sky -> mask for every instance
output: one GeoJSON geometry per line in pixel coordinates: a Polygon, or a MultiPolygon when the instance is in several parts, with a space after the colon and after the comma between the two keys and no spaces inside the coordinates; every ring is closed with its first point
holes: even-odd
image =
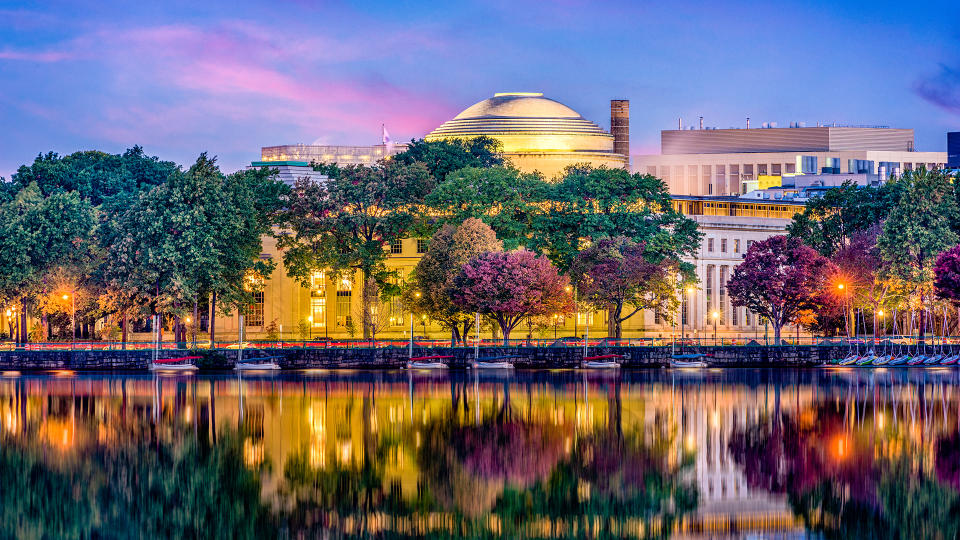
{"type": "Polygon", "coordinates": [[[774,122],[784,127],[793,121],[880,125],[915,129],[918,150],[946,150],[945,132],[960,129],[960,1],[923,1],[637,2],[488,0],[481,2],[343,2],[210,0],[183,2],[0,2],[0,175],[9,179],[17,167],[50,150],[62,154],[92,149],[116,153],[139,143],[148,153],[189,166],[202,151],[216,156],[227,173],[258,159],[261,146],[302,143],[367,145],[379,143],[382,123],[396,142],[421,137],[468,106],[500,92],[539,91],[609,129],[609,99],[631,99],[631,153],[659,153],[659,130],[675,128],[679,116],[689,125],[702,115],[706,125],[723,128],[774,122]]]}

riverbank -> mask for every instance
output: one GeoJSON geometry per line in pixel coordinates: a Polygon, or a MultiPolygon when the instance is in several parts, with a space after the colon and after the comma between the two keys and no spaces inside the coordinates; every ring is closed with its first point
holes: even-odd
{"type": "MultiPolygon", "coordinates": [[[[398,347],[381,348],[271,349],[244,349],[242,358],[246,360],[270,357],[284,369],[396,369],[404,366],[409,357],[409,349],[398,347]]],[[[153,356],[151,350],[45,351],[15,351],[0,351],[0,370],[146,370],[153,356]]],[[[708,354],[706,360],[714,367],[812,367],[847,354],[847,346],[818,345],[814,346],[743,346],[699,347],[697,352],[708,354]]],[[[573,368],[579,366],[585,356],[582,347],[480,347],[480,357],[509,356],[517,368],[536,369],[573,368]]],[[[588,356],[620,355],[623,368],[657,368],[667,366],[674,350],[669,346],[649,347],[630,347],[609,346],[590,348],[588,356]]],[[[239,350],[181,350],[162,350],[159,358],[173,358],[185,356],[202,356],[196,363],[203,370],[231,370],[239,357],[239,350]]],[[[413,356],[449,356],[448,365],[452,368],[466,368],[476,354],[473,348],[432,347],[428,348],[414,347],[413,356]]]]}

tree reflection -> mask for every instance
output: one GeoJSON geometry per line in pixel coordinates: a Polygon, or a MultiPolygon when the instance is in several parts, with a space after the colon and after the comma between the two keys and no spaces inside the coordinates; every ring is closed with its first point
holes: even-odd
{"type": "Polygon", "coordinates": [[[42,443],[40,437],[26,437],[26,443],[6,436],[0,447],[0,538],[95,538],[140,537],[198,538],[203,537],[256,538],[277,533],[268,510],[262,503],[259,471],[249,468],[244,461],[242,438],[235,432],[225,434],[214,446],[206,445],[187,434],[175,442],[157,440],[150,426],[146,424],[130,429],[121,443],[94,445],[83,450],[82,455],[66,456],[42,443]]]}
{"type": "Polygon", "coordinates": [[[820,532],[827,538],[956,538],[960,531],[960,495],[957,491],[958,450],[956,434],[945,436],[933,445],[928,433],[941,426],[956,426],[956,419],[922,417],[917,413],[927,407],[922,390],[918,393],[916,409],[893,410],[893,405],[866,400],[848,399],[846,404],[821,402],[789,414],[777,412],[744,429],[736,430],[731,438],[730,451],[737,463],[743,468],[750,487],[786,494],[793,510],[810,529],[820,532]],[[889,421],[898,414],[902,420],[895,426],[889,421]],[[935,447],[935,463],[927,457],[935,447]]]}

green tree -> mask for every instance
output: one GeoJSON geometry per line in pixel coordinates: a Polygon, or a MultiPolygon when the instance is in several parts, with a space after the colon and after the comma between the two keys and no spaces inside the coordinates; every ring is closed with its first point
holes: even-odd
{"type": "Polygon", "coordinates": [[[812,198],[805,203],[804,211],[796,215],[787,227],[790,236],[797,238],[815,249],[822,255],[830,257],[850,242],[854,234],[864,232],[882,222],[897,203],[906,185],[904,182],[890,181],[879,187],[859,186],[848,181],[839,187],[828,190],[821,196],[812,198]]]}
{"type": "Polygon", "coordinates": [[[929,171],[921,169],[907,174],[901,182],[905,183],[903,193],[885,221],[882,232],[877,243],[888,276],[898,279],[904,282],[917,300],[920,308],[919,337],[924,338],[927,321],[925,307],[933,292],[934,268],[938,255],[957,244],[959,235],[952,229],[960,218],[960,208],[954,196],[954,189],[951,178],[941,171],[929,171]]]}
{"type": "Polygon", "coordinates": [[[458,227],[446,224],[432,236],[428,251],[419,261],[403,293],[404,302],[414,313],[426,315],[451,331],[452,346],[467,337],[474,322],[474,314],[465,312],[452,301],[456,278],[464,264],[481,253],[502,250],[503,246],[492,229],[477,218],[468,218],[458,227]]]}
{"type": "MultiPolygon", "coordinates": [[[[492,228],[503,242],[506,249],[514,249],[528,244],[535,214],[541,211],[540,207],[549,186],[539,175],[523,173],[512,167],[495,166],[486,168],[468,167],[453,172],[426,197],[425,220],[430,226],[437,227],[447,224],[457,226],[470,218],[480,219],[492,228]]],[[[428,227],[428,234],[435,232],[428,227]]]]}
{"type": "Polygon", "coordinates": [[[369,338],[371,321],[369,308],[379,291],[388,296],[399,294],[399,287],[391,280],[394,276],[385,265],[390,244],[395,240],[410,236],[416,228],[423,200],[434,186],[434,180],[427,168],[421,163],[408,164],[392,160],[386,160],[372,167],[348,166],[341,169],[337,178],[331,177],[326,183],[298,182],[290,196],[290,203],[282,217],[286,230],[278,236],[278,246],[284,251],[283,260],[289,276],[307,285],[313,271],[328,269],[335,275],[346,274],[349,278],[359,271],[362,282],[363,336],[369,338]]]}
{"type": "Polygon", "coordinates": [[[425,165],[436,181],[442,183],[451,172],[468,167],[483,168],[503,165],[502,144],[496,139],[484,136],[465,139],[456,138],[437,141],[426,141],[422,139],[415,139],[410,142],[408,148],[403,152],[391,157],[393,161],[408,165],[415,163],[421,163],[425,165]]]}
{"type": "Polygon", "coordinates": [[[664,183],[651,175],[632,174],[621,169],[569,167],[559,183],[550,186],[546,194],[542,212],[535,215],[529,248],[545,254],[563,272],[568,271],[576,255],[595,241],[622,235],[636,242],[644,242],[649,255],[678,258],[694,255],[699,246],[700,236],[696,223],[674,210],[670,196],[664,183]]]}

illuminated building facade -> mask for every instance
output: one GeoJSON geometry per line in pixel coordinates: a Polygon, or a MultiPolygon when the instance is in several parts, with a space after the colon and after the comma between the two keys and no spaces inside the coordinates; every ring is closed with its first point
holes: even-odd
{"type": "MultiPolygon", "coordinates": [[[[623,323],[623,337],[630,338],[668,339],[679,334],[682,315],[685,336],[712,339],[713,335],[742,342],[752,339],[763,339],[765,326],[754,314],[732,306],[725,284],[751,244],[778,234],[785,234],[787,225],[796,212],[802,211],[803,203],[792,201],[760,201],[729,197],[702,197],[674,196],[674,208],[697,222],[705,237],[696,258],[688,260],[696,265],[700,286],[696,291],[686,294],[682,308],[672,321],[663,319],[648,311],[639,312],[623,323]]],[[[306,338],[358,338],[363,336],[359,323],[362,311],[358,284],[362,282],[360,275],[335,277],[320,271],[311,278],[309,286],[303,286],[287,276],[273,238],[264,238],[264,256],[278,261],[273,274],[267,278],[257,302],[245,320],[245,334],[250,339],[265,339],[271,325],[286,339],[300,339],[300,327],[307,326],[306,338]]],[[[576,317],[559,318],[556,325],[532,330],[521,324],[514,332],[514,338],[525,338],[529,331],[534,339],[551,339],[555,336],[583,335],[588,329],[591,336],[600,337],[607,335],[607,314],[603,311],[587,311],[582,307],[576,317]]],[[[410,316],[399,299],[375,306],[377,336],[386,339],[404,339],[410,336],[410,316]]],[[[409,238],[391,245],[387,265],[402,280],[408,277],[427,248],[426,239],[409,238]]],[[[450,338],[448,333],[427,318],[413,320],[413,335],[439,339],[450,338]]],[[[240,319],[235,316],[217,318],[217,337],[223,340],[236,339],[240,319]]],[[[784,328],[784,338],[794,334],[793,327],[784,328]]]]}
{"type": "Polygon", "coordinates": [[[288,145],[261,147],[261,162],[283,162],[296,161],[310,163],[335,163],[341,165],[365,165],[370,166],[381,160],[406,150],[407,144],[383,144],[367,146],[315,145],[296,144],[288,145]]]}
{"type": "MultiPolygon", "coordinates": [[[[615,137],[570,108],[539,93],[497,93],[493,97],[474,104],[427,135],[425,140],[464,139],[487,136],[502,142],[504,156],[523,172],[539,171],[546,179],[554,178],[570,165],[586,163],[596,167],[625,168],[628,156],[615,151],[615,137]]],[[[620,132],[626,133],[628,142],[628,106],[624,100],[612,101],[612,117],[617,120],[620,132]]]]}
{"type": "Polygon", "coordinates": [[[795,127],[791,128],[661,130],[661,154],[633,156],[633,171],[656,176],[664,180],[671,194],[700,196],[744,194],[763,187],[760,182],[766,182],[768,188],[790,183],[789,177],[815,174],[868,174],[884,179],[923,167],[931,169],[944,167],[947,161],[946,152],[914,152],[913,130],[905,129],[850,127],[795,127]]]}

